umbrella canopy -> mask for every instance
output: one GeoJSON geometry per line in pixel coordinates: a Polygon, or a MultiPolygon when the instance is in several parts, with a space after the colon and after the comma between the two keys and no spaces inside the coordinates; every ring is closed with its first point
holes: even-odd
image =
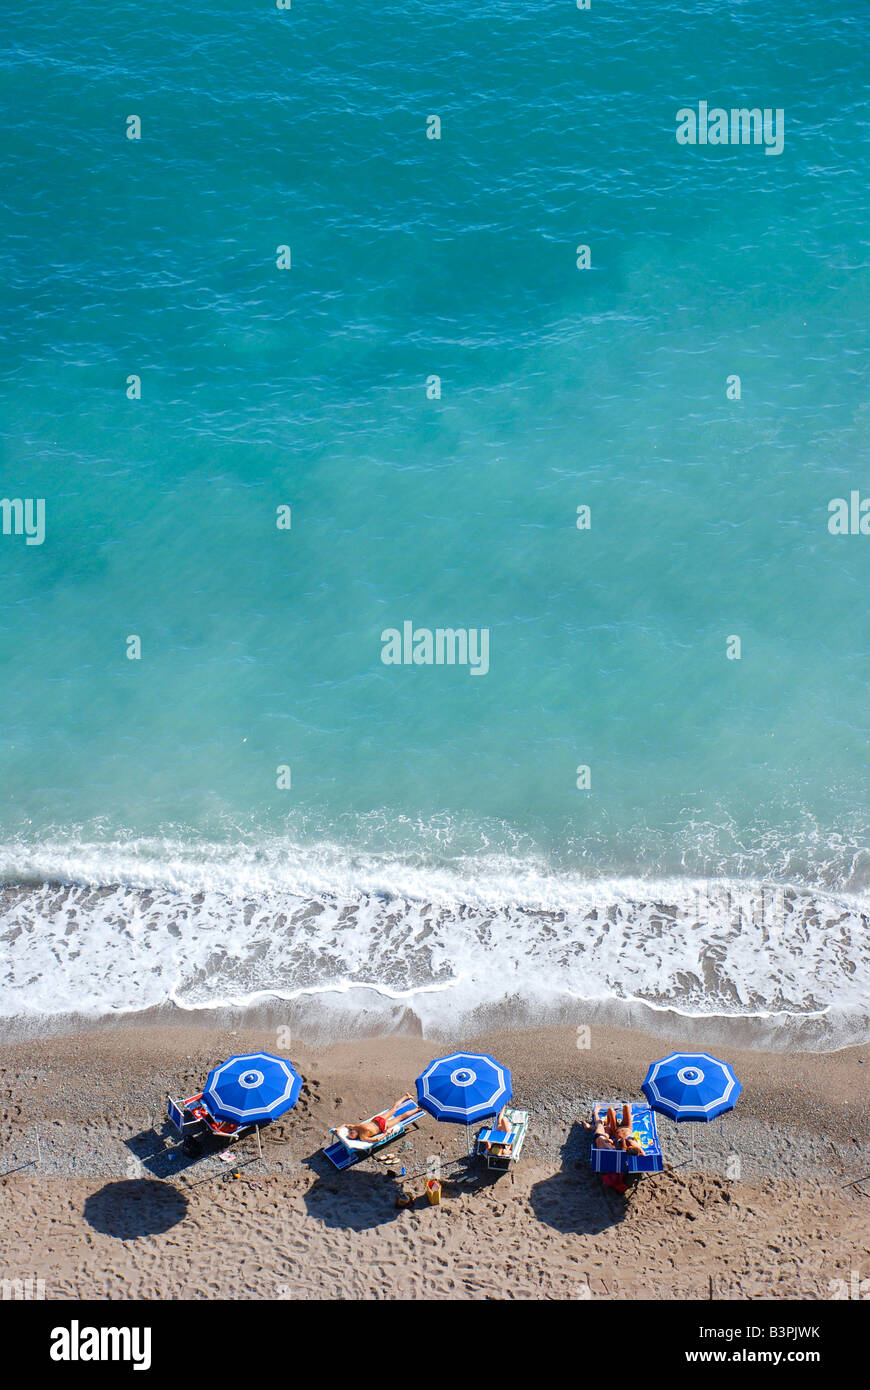
{"type": "Polygon", "coordinates": [[[289,1061],[266,1053],[233,1056],[210,1072],[203,1093],[203,1099],[209,1111],[215,1118],[247,1124],[263,1124],[278,1118],[297,1103],[303,1080],[289,1061]]]}
{"type": "Polygon", "coordinates": [[[433,1060],[416,1081],[418,1103],[438,1120],[470,1125],[497,1113],[512,1097],[511,1073],[488,1055],[458,1052],[433,1060]]]}
{"type": "Polygon", "coordinates": [[[656,1062],[650,1067],[642,1088],[652,1107],[676,1121],[710,1121],[733,1108],[742,1090],[741,1084],[728,1064],[705,1053],[673,1053],[656,1062]]]}

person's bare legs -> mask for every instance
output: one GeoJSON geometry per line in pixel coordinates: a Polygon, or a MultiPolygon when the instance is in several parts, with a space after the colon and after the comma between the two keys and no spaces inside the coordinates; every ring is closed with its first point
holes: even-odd
{"type": "Polygon", "coordinates": [[[617,1138],[619,1128],[616,1113],[612,1106],[607,1109],[606,1127],[613,1138],[617,1138]]]}
{"type": "Polygon", "coordinates": [[[382,1118],[386,1121],[395,1120],[399,1109],[409,1100],[415,1099],[410,1093],[406,1093],[386,1111],[381,1112],[382,1118]]]}
{"type": "Polygon", "coordinates": [[[624,1128],[631,1129],[632,1124],[631,1111],[631,1107],[629,1103],[624,1103],[623,1108],[623,1115],[622,1124],[624,1128]]]}
{"type": "MultiPolygon", "coordinates": [[[[505,1120],[505,1107],[503,1107],[495,1119],[492,1129],[496,1131],[502,1131],[510,1129],[505,1120]]],[[[504,1146],[500,1143],[494,1143],[491,1141],[484,1141],[483,1147],[488,1154],[495,1150],[499,1150],[504,1146]]]]}
{"type": "Polygon", "coordinates": [[[513,1127],[511,1122],[507,1119],[506,1112],[507,1106],[504,1105],[498,1117],[498,1129],[506,1133],[508,1137],[499,1147],[503,1153],[511,1151],[512,1145],[512,1139],[513,1127]]]}

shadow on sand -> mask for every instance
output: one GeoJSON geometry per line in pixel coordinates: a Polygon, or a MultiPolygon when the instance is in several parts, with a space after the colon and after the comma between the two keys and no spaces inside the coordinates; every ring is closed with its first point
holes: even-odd
{"type": "MultiPolygon", "coordinates": [[[[256,1140],[247,1135],[232,1145],[207,1135],[179,1142],[177,1132],[165,1121],[160,1132],[155,1128],[143,1130],[124,1141],[126,1146],[136,1158],[140,1170],[157,1179],[164,1180],[176,1178],[206,1160],[217,1158],[222,1151],[232,1148],[232,1168],[244,1167],[257,1160],[256,1140]]],[[[206,1163],[202,1178],[227,1176],[227,1170],[220,1164],[206,1163]]]]}
{"type": "Polygon", "coordinates": [[[590,1141],[589,1131],[579,1122],[575,1122],[561,1150],[562,1168],[552,1176],[537,1183],[530,1189],[529,1200],[537,1220],[563,1233],[596,1235],[618,1224],[625,1216],[627,1199],[604,1187],[599,1175],[592,1173],[588,1165],[590,1141]]]}
{"type": "Polygon", "coordinates": [[[333,1176],[318,1174],[317,1179],[305,1194],[304,1199],[309,1215],[329,1227],[360,1233],[383,1225],[401,1215],[396,1205],[396,1197],[400,1187],[385,1174],[361,1171],[358,1167],[333,1176]]]}
{"type": "Polygon", "coordinates": [[[111,1182],[85,1200],[84,1216],[93,1229],[117,1239],[127,1240],[166,1232],[185,1218],[189,1200],[172,1185],[150,1179],[111,1182]]]}
{"type": "Polygon", "coordinates": [[[137,1159],[139,1164],[150,1176],[160,1179],[172,1178],[198,1162],[202,1155],[202,1151],[186,1150],[182,1144],[170,1141],[175,1137],[175,1133],[165,1121],[161,1132],[155,1128],[143,1130],[124,1141],[126,1146],[137,1159]]]}
{"type": "MultiPolygon", "coordinates": [[[[428,1206],[422,1187],[427,1171],[426,1164],[413,1154],[400,1153],[399,1158],[406,1167],[405,1177],[362,1165],[339,1172],[330,1164],[320,1150],[305,1159],[305,1166],[316,1174],[316,1180],[303,1197],[310,1215],[330,1227],[361,1232],[383,1225],[402,1215],[402,1208],[397,1207],[396,1199],[401,1191],[413,1193],[412,1207],[422,1209],[428,1206]]],[[[495,1186],[506,1174],[487,1170],[470,1156],[460,1155],[442,1160],[437,1170],[442,1179],[447,1199],[463,1190],[471,1193],[495,1186]]]]}

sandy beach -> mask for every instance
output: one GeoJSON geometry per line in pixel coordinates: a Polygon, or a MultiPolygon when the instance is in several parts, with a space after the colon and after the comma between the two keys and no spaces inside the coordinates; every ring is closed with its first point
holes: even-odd
{"type": "Polygon", "coordinates": [[[695,1161],[690,1163],[689,1126],[658,1121],[667,1171],[638,1180],[623,1199],[589,1171],[586,1120],[593,1099],[637,1098],[648,1061],[686,1042],[596,1026],[587,1040],[571,1029],[509,1030],[454,1041],[498,1056],[513,1071],[515,1100],[532,1112],[529,1136],[519,1166],[508,1176],[485,1174],[466,1160],[464,1130],[428,1119],[391,1151],[407,1171],[401,1179],[375,1159],[339,1175],[318,1153],[332,1124],[366,1116],[408,1090],[428,1060],[446,1050],[445,1040],[406,1035],[284,1047],[306,1079],[298,1107],[266,1132],[262,1161],[253,1140],[242,1140],[228,1165],[211,1152],[191,1161],[163,1123],[166,1093],[191,1094],[215,1062],[234,1052],[280,1048],[273,1027],[181,1014],[156,1025],[125,1024],[9,1043],[1,1048],[0,1264],[5,1279],[34,1280],[48,1299],[827,1299],[870,1271],[870,1047],[820,1054],[726,1050],[745,1087],[735,1113],[696,1129],[695,1161]],[[424,1199],[424,1175],[436,1161],[442,1163],[443,1201],[434,1208],[424,1199]],[[411,1208],[395,1206],[399,1189],[414,1195],[411,1208]]]}

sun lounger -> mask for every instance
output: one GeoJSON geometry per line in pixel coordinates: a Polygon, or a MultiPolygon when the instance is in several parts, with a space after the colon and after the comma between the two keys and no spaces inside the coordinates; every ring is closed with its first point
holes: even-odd
{"type": "MultiPolygon", "coordinates": [[[[629,1153],[625,1150],[596,1148],[593,1142],[591,1149],[590,1164],[593,1172],[633,1174],[663,1171],[663,1159],[657,1133],[654,1113],[650,1107],[642,1104],[632,1104],[630,1108],[633,1134],[644,1151],[643,1155],[629,1153]]],[[[610,1104],[621,1118],[622,1103],[607,1102],[599,1106],[600,1113],[605,1114],[610,1104]]]]}
{"type": "MultiPolygon", "coordinates": [[[[378,1152],[401,1137],[421,1119],[425,1113],[411,1098],[397,1110],[395,1124],[382,1135],[370,1141],[353,1140],[348,1137],[349,1126],[343,1125],[331,1130],[337,1141],[323,1149],[324,1154],[337,1169],[343,1170],[378,1152]]],[[[373,1121],[376,1117],[372,1115],[366,1123],[373,1121]]]]}
{"type": "Polygon", "coordinates": [[[506,1108],[504,1114],[505,1122],[510,1126],[507,1130],[488,1128],[481,1130],[476,1137],[475,1148],[475,1155],[484,1158],[489,1169],[500,1171],[508,1171],[512,1162],[516,1163],[519,1159],[528,1127],[529,1116],[527,1111],[513,1108],[506,1108]],[[497,1147],[487,1149],[487,1144],[497,1147]]]}

